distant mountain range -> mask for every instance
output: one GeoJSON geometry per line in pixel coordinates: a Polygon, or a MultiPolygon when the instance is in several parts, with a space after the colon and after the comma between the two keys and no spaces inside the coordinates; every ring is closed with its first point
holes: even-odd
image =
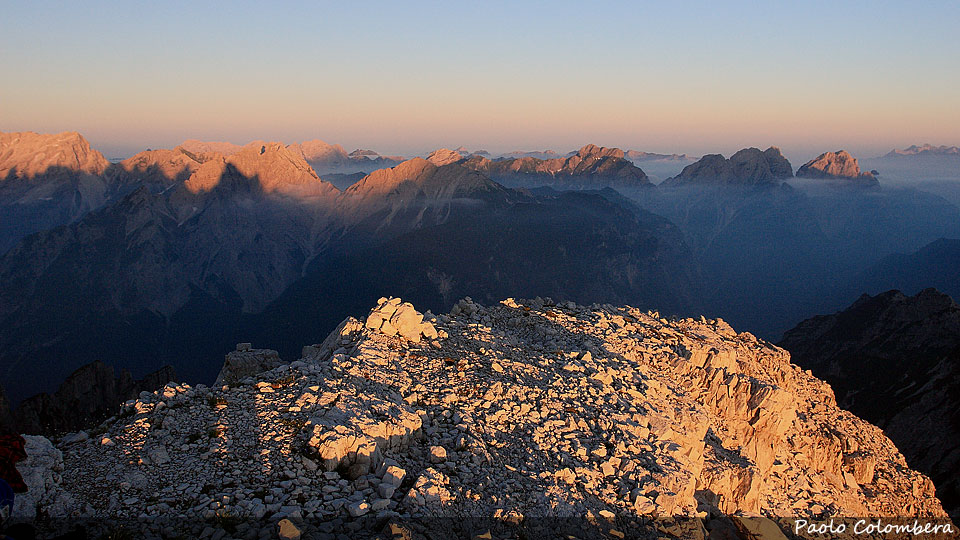
{"type": "Polygon", "coordinates": [[[954,146],[934,146],[930,144],[924,144],[922,145],[913,145],[904,149],[895,149],[882,156],[885,157],[918,156],[955,156],[960,157],[960,147],[954,146]]]}
{"type": "MultiPolygon", "coordinates": [[[[792,166],[777,147],[771,147],[764,151],[754,148],[743,149],[735,153],[728,159],[719,154],[709,154],[684,168],[679,175],[668,179],[663,183],[663,187],[689,185],[777,185],[794,177],[792,166]]],[[[840,186],[876,186],[878,182],[872,173],[861,171],[857,159],[844,150],[833,152],[826,152],[807,162],[796,171],[797,178],[815,179],[822,182],[840,186]]]]}
{"type": "MultiPolygon", "coordinates": [[[[330,144],[318,139],[290,144],[286,146],[290,151],[300,155],[318,174],[347,174],[359,172],[370,172],[377,169],[395,165],[405,159],[399,156],[382,156],[373,150],[357,149],[348,154],[340,144],[330,144]]],[[[254,141],[245,145],[238,145],[226,142],[207,142],[190,139],[181,143],[179,147],[194,153],[206,153],[211,152],[218,153],[228,156],[238,152],[245,147],[264,143],[261,141],[254,141]]]]}
{"type": "Polygon", "coordinates": [[[625,150],[587,145],[568,156],[487,158],[479,152],[443,149],[368,172],[318,173],[318,162],[337,170],[392,161],[367,150],[346,154],[341,147],[316,141],[293,144],[254,142],[243,146],[189,141],[172,149],[146,151],[112,165],[78,135],[5,134],[1,153],[0,208],[4,210],[0,242],[9,247],[0,262],[0,381],[14,404],[34,392],[54,389],[70,372],[100,358],[139,377],[170,363],[185,380],[208,380],[237,340],[253,338],[287,356],[384,295],[401,294],[427,309],[445,310],[462,295],[493,302],[505,297],[551,296],[560,299],[644,306],[672,314],[721,316],[742,328],[773,338],[803,318],[845,299],[853,278],[891,254],[913,251],[938,238],[960,238],[960,210],[943,199],[920,191],[900,191],[879,185],[863,190],[855,159],[843,152],[826,153],[807,167],[833,174],[799,183],[779,149],[744,149],[729,158],[711,154],[689,164],[683,156],[658,157],[643,163],[669,163],[680,174],[657,187],[625,150]]]}
{"type": "Polygon", "coordinates": [[[544,160],[565,157],[571,155],[576,152],[569,152],[562,154],[552,150],[545,150],[541,151],[512,151],[504,153],[500,157],[509,158],[507,159],[530,157],[544,160]]]}
{"type": "MultiPolygon", "coordinates": [[[[218,369],[223,352],[240,334],[272,336],[263,344],[293,355],[286,343],[304,343],[324,334],[356,306],[367,305],[390,286],[431,309],[447,308],[460,296],[490,297],[552,295],[588,301],[618,301],[683,310],[697,303],[700,279],[680,232],[673,225],[634,206],[614,191],[571,194],[522,192],[502,185],[463,162],[439,165],[418,157],[371,173],[342,191],[319,177],[306,159],[306,146],[255,142],[239,148],[194,146],[144,152],[104,169],[104,174],[129,189],[88,212],[21,239],[0,260],[0,378],[13,402],[54,385],[83,364],[102,358],[139,376],[170,363],[186,380],[205,380],[218,369]]],[[[643,174],[614,150],[569,159],[564,178],[586,175],[583,186],[600,185],[628,169],[641,179],[643,174]]]]}
{"type": "Polygon", "coordinates": [[[636,163],[640,162],[657,161],[692,161],[696,159],[685,154],[664,154],[643,152],[643,151],[628,150],[624,153],[626,158],[636,163]]]}

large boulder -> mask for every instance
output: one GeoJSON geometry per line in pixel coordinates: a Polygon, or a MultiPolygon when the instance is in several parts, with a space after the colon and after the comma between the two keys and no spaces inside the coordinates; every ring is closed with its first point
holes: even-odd
{"type": "Polygon", "coordinates": [[[268,349],[253,349],[250,343],[238,343],[236,350],[226,354],[224,364],[214,384],[218,386],[235,384],[243,379],[278,367],[282,362],[277,351],[268,349]]]}
{"type": "Polygon", "coordinates": [[[399,298],[381,298],[376,306],[368,315],[365,322],[365,327],[371,330],[378,331],[389,336],[399,336],[411,342],[419,342],[422,337],[433,339],[437,337],[437,333],[433,324],[429,321],[425,322],[423,314],[417,311],[412,304],[404,302],[399,298]]]}
{"type": "Polygon", "coordinates": [[[46,437],[26,435],[24,449],[28,457],[16,465],[27,486],[27,491],[16,496],[12,517],[16,519],[33,519],[37,517],[38,509],[42,507],[45,514],[50,517],[66,517],[74,510],[77,504],[73,497],[60,487],[61,477],[64,467],[62,454],[46,437]]]}
{"type": "Polygon", "coordinates": [[[304,360],[317,361],[322,361],[328,359],[336,351],[342,348],[347,347],[354,342],[364,327],[362,323],[353,317],[346,317],[328,336],[321,344],[302,347],[302,357],[304,360]]]}

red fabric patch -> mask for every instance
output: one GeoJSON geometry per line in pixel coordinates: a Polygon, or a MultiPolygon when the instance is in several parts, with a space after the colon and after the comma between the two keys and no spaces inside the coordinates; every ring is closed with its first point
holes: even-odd
{"type": "Polygon", "coordinates": [[[12,488],[15,493],[23,493],[27,491],[27,487],[22,477],[14,464],[28,457],[24,449],[25,441],[20,435],[0,435],[0,477],[12,488]]]}

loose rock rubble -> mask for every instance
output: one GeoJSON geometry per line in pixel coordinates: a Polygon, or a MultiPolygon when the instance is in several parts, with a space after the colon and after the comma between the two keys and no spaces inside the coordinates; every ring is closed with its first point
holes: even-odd
{"type": "MultiPolygon", "coordinates": [[[[576,517],[609,523],[612,537],[643,537],[642,531],[614,527],[624,517],[691,518],[702,524],[682,536],[704,537],[709,530],[725,530],[735,538],[746,522],[731,522],[728,515],[810,517],[882,515],[945,516],[929,479],[912,470],[881,430],[838,408],[829,386],[790,363],[786,352],[717,320],[669,320],[634,308],[508,299],[496,306],[483,307],[466,298],[447,315],[425,316],[398,299],[382,299],[363,321],[348,318],[321,344],[304,347],[302,359],[255,374],[232,369],[233,382],[212,387],[172,384],[127,403],[120,415],[87,434],[60,439],[64,468],[57,489],[71,495],[73,515],[141,520],[142,524],[172,516],[190,517],[166,528],[158,521],[147,536],[214,537],[219,522],[238,520],[230,535],[237,538],[318,537],[353,531],[392,519],[490,517],[514,523],[542,517],[576,517]],[[192,531],[170,531],[194,523],[192,531]]],[[[244,343],[234,355],[254,353],[244,343]]]]}

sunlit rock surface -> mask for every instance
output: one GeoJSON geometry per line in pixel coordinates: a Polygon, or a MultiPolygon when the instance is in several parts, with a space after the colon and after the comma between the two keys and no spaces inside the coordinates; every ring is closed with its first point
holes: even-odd
{"type": "Polygon", "coordinates": [[[845,180],[866,186],[872,186],[878,184],[876,177],[871,172],[862,172],[857,159],[844,150],[840,150],[836,152],[826,152],[806,163],[797,170],[796,177],[832,180],[845,180]]]}
{"type": "Polygon", "coordinates": [[[842,406],[884,429],[913,467],[930,476],[936,484],[939,497],[952,516],[960,516],[960,450],[956,443],[960,435],[960,308],[949,296],[934,289],[926,289],[911,297],[894,290],[871,296],[865,294],[848,308],[835,314],[818,316],[805,320],[786,333],[779,345],[791,351],[798,364],[810,369],[832,385],[842,406]]]}
{"type": "Polygon", "coordinates": [[[464,298],[446,315],[421,314],[398,299],[382,299],[364,320],[349,319],[320,345],[305,347],[302,359],[214,388],[172,384],[127,403],[119,418],[104,424],[88,437],[69,436],[60,442],[64,467],[57,489],[70,496],[77,514],[115,518],[185,516],[303,521],[304,532],[323,520],[431,516],[518,519],[552,516],[665,516],[698,518],[708,530],[726,526],[732,531],[764,526],[762,521],[734,522],[723,515],[808,516],[945,516],[929,479],[913,470],[879,429],[838,408],[829,386],[789,362],[787,352],[717,320],[668,320],[630,307],[555,305],[550,299],[508,300],[487,308],[464,298]],[[417,337],[383,329],[399,310],[412,310],[421,331],[417,337]]]}

